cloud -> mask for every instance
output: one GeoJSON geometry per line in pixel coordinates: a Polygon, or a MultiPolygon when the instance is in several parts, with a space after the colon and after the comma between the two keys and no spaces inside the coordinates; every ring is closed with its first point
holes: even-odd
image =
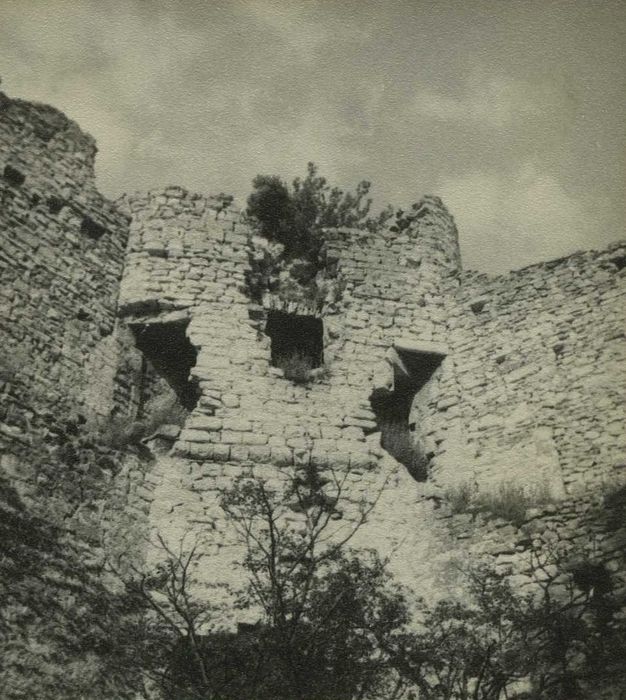
{"type": "Polygon", "coordinates": [[[442,177],[439,191],[455,217],[459,231],[464,263],[467,268],[495,272],[500,271],[502,267],[517,268],[578,250],[593,247],[602,239],[601,218],[596,211],[599,207],[569,195],[555,177],[538,169],[535,163],[529,162],[507,175],[476,172],[459,177],[442,177]]]}
{"type": "Polygon", "coordinates": [[[56,105],[96,138],[100,150],[95,166],[102,193],[113,198],[124,191],[156,188],[171,182],[202,192],[228,191],[244,202],[256,173],[275,173],[290,181],[312,159],[332,184],[351,189],[363,178],[372,181],[375,205],[405,207],[425,192],[442,195],[458,218],[468,265],[499,270],[545,255],[560,255],[574,247],[590,247],[623,235],[624,207],[623,33],[614,6],[558,5],[532,0],[514,6],[473,0],[462,3],[373,2],[338,3],[297,0],[150,0],[0,0],[0,68],[8,95],[56,105]]]}
{"type": "Polygon", "coordinates": [[[553,114],[561,109],[558,98],[558,89],[545,83],[532,83],[491,74],[484,70],[474,70],[467,78],[465,85],[460,94],[450,95],[427,86],[420,88],[413,99],[413,109],[415,113],[426,118],[450,122],[471,122],[474,126],[501,129],[520,121],[536,120],[553,114]]]}

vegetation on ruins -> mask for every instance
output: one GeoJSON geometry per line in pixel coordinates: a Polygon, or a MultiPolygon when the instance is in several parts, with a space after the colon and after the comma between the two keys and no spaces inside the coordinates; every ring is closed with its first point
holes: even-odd
{"type": "Polygon", "coordinates": [[[525,520],[527,509],[537,507],[552,502],[552,497],[547,484],[543,483],[530,487],[512,483],[503,482],[499,484],[495,490],[485,491],[479,491],[471,482],[465,482],[446,490],[446,500],[452,513],[482,513],[488,516],[501,518],[514,524],[518,527],[522,525],[525,520]]]}
{"type": "Polygon", "coordinates": [[[276,366],[283,371],[283,376],[296,384],[306,384],[312,381],[321,381],[327,378],[331,372],[327,365],[320,367],[315,367],[310,355],[302,352],[294,351],[293,353],[284,355],[277,357],[276,366]]]}
{"type": "Polygon", "coordinates": [[[617,608],[610,577],[604,567],[589,562],[579,563],[567,587],[562,584],[565,562],[553,552],[536,563],[543,578],[539,588],[526,594],[515,593],[508,578],[484,566],[476,566],[468,572],[468,597],[463,600],[443,600],[432,608],[422,607],[420,618],[422,631],[406,636],[397,650],[394,662],[399,671],[419,688],[421,700],[499,700],[503,698],[524,698],[528,700],[583,700],[612,682],[617,689],[624,680],[623,655],[626,651],[625,625],[615,623],[613,615],[617,608]]]}
{"type": "MultiPolygon", "coordinates": [[[[422,700],[522,700],[583,700],[602,683],[616,688],[623,684],[626,643],[614,575],[587,551],[549,551],[531,564],[539,585],[516,593],[505,575],[481,566],[468,571],[468,598],[443,600],[431,607],[417,600],[396,584],[375,552],[350,550],[350,540],[366,520],[373,505],[347,503],[344,489],[348,472],[307,467],[288,472],[281,487],[246,474],[223,494],[222,506],[243,547],[242,566],[250,582],[237,596],[237,608],[258,615],[259,623],[232,633],[219,630],[225,609],[197,596],[192,585],[198,550],[172,547],[161,539],[162,563],[150,572],[137,563],[119,567],[123,557],[105,559],[96,512],[124,455],[99,438],[88,421],[65,405],[56,414],[32,418],[31,431],[45,431],[45,438],[23,443],[21,473],[37,486],[37,497],[25,499],[4,477],[0,482],[0,686],[6,699],[111,698],[163,697],[169,700],[270,700],[370,700],[418,697],[422,700]]],[[[606,490],[601,517],[608,533],[623,527],[626,495],[623,485],[614,484],[606,490]]],[[[129,443],[123,450],[136,457],[136,447],[129,443]]],[[[169,404],[161,399],[154,402],[167,413],[169,404]]],[[[461,501],[471,503],[474,493],[469,489],[461,501]]]]}
{"type": "Polygon", "coordinates": [[[328,539],[328,529],[342,500],[324,495],[315,472],[302,473],[281,497],[262,480],[244,476],[225,496],[223,505],[243,544],[249,585],[239,596],[238,607],[259,612],[259,623],[230,633],[207,630],[218,626],[219,609],[197,601],[190,592],[195,550],[175,552],[162,542],[165,559],[154,574],[131,582],[155,614],[145,630],[154,637],[143,646],[153,649],[152,663],[143,668],[156,681],[167,699],[241,700],[248,697],[282,700],[339,700],[413,698],[424,700],[582,700],[603,687],[619,687],[624,680],[623,656],[626,651],[626,641],[611,573],[584,553],[554,548],[535,555],[536,582],[525,593],[515,592],[507,576],[481,564],[466,570],[467,591],[462,599],[444,599],[432,607],[415,600],[411,616],[408,593],[394,583],[381,561],[371,552],[354,553],[346,546],[359,521],[347,530],[343,540],[328,539]]]}
{"type": "Polygon", "coordinates": [[[324,267],[323,253],[323,229],[339,227],[361,228],[375,233],[381,230],[394,213],[390,205],[375,216],[370,216],[371,200],[368,196],[371,184],[367,181],[360,182],[354,192],[346,192],[337,187],[331,187],[325,178],[319,175],[317,166],[309,161],[306,176],[294,178],[290,188],[278,175],[259,175],[253,179],[253,190],[247,199],[247,216],[259,235],[271,243],[265,250],[257,249],[251,257],[251,270],[248,274],[247,286],[250,296],[257,301],[267,291],[279,294],[289,301],[304,301],[319,307],[328,293],[328,283],[315,278],[324,267]]]}
{"type": "MultiPolygon", "coordinates": [[[[128,698],[160,696],[178,700],[239,700],[245,698],[339,700],[410,698],[418,688],[420,700],[583,699],[600,680],[620,686],[626,644],[611,572],[586,552],[549,552],[532,564],[541,587],[515,593],[505,575],[483,567],[469,570],[469,597],[442,600],[433,607],[417,601],[417,612],[411,617],[408,592],[399,587],[373,552],[350,550],[350,540],[367,518],[371,506],[357,505],[349,519],[344,489],[347,473],[303,468],[290,473],[285,490],[246,474],[224,493],[222,506],[243,547],[243,566],[250,584],[238,593],[237,607],[258,613],[259,623],[232,634],[219,630],[223,609],[194,595],[192,581],[198,550],[172,547],[161,540],[163,562],[153,571],[144,571],[138,563],[124,569],[102,561],[95,549],[56,526],[44,500],[39,514],[3,481],[0,485],[0,650],[3,660],[0,681],[6,698],[128,698]]],[[[75,480],[82,471],[71,450],[55,451],[49,457],[56,467],[41,473],[65,472],[75,480]]],[[[64,426],[61,444],[74,444],[84,430],[73,422],[64,426]]],[[[611,511],[624,507],[624,490],[609,493],[611,511]]],[[[71,491],[50,490],[51,498],[74,502],[71,491]]]]}
{"type": "Polygon", "coordinates": [[[100,440],[114,449],[124,449],[133,445],[141,450],[141,441],[151,436],[160,427],[166,425],[182,426],[190,412],[182,406],[173,391],[157,395],[147,402],[143,410],[143,417],[138,420],[130,421],[124,416],[108,416],[97,421],[97,429],[100,440]]]}
{"type": "Polygon", "coordinates": [[[354,192],[345,192],[337,187],[331,187],[325,178],[319,175],[317,166],[310,161],[307,166],[307,175],[303,178],[297,177],[293,180],[291,189],[276,175],[257,175],[253,181],[253,191],[247,199],[247,213],[256,223],[259,233],[269,240],[284,244],[286,255],[291,258],[298,257],[312,259],[319,251],[321,231],[325,228],[347,227],[352,228],[361,228],[375,232],[379,230],[392,215],[393,211],[390,205],[376,216],[369,216],[372,200],[368,197],[371,182],[361,181],[354,192]]]}
{"type": "Polygon", "coordinates": [[[379,419],[382,435],[381,446],[399,462],[405,466],[413,478],[418,481],[424,481],[427,476],[427,470],[428,460],[416,444],[405,420],[400,420],[392,416],[387,421],[381,413],[379,419]]]}
{"type": "Polygon", "coordinates": [[[283,372],[285,378],[290,380],[297,384],[303,384],[309,381],[310,376],[313,365],[309,356],[303,353],[295,352],[289,355],[285,355],[278,358],[276,364],[283,372]]]}

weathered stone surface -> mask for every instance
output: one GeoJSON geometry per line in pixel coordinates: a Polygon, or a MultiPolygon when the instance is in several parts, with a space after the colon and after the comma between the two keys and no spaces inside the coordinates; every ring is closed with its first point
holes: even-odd
{"type": "MultiPolygon", "coordinates": [[[[358,517],[360,503],[373,508],[355,543],[380,550],[403,583],[433,597],[456,584],[449,570],[471,558],[489,556],[503,570],[514,572],[516,586],[530,585],[536,578],[536,558],[558,543],[577,548],[591,541],[612,572],[624,572],[623,535],[601,518],[604,489],[624,471],[624,271],[615,262],[625,255],[624,243],[600,252],[585,252],[496,277],[462,272],[456,226],[440,200],[425,196],[418,205],[420,215],[406,229],[378,234],[346,229],[326,231],[325,253],[338,295],[311,313],[323,321],[325,364],[314,381],[296,386],[272,363],[271,340],[263,334],[269,310],[303,313],[303,306],[269,295],[262,306],[246,297],[245,282],[252,258],[269,245],[251,232],[236,206],[174,186],[108,203],[94,190],[94,141],[56,111],[0,96],[0,177],[2,244],[0,251],[0,327],[7,356],[24,358],[20,371],[42,398],[37,405],[3,378],[0,387],[6,409],[0,434],[9,446],[28,442],[27,421],[65,392],[103,416],[113,410],[133,421],[154,385],[128,332],[156,324],[181,323],[197,357],[190,373],[201,394],[169,454],[157,456],[146,475],[125,473],[104,511],[111,522],[147,517],[151,527],[175,543],[192,525],[204,538],[203,576],[214,584],[217,570],[227,584],[238,575],[233,537],[219,505],[220,493],[253,468],[279,490],[290,471],[312,465],[342,484],[346,506],[337,525],[358,517]],[[503,484],[547,489],[558,503],[528,509],[521,528],[483,514],[450,512],[448,489],[469,484],[486,492],[503,484]],[[370,406],[371,391],[391,393],[407,378],[415,383],[406,420],[411,445],[423,460],[423,487],[381,447],[382,426],[370,406]],[[45,144],[35,133],[43,124],[53,135],[45,144]],[[13,409],[21,420],[8,420],[13,409]]],[[[20,483],[19,462],[2,459],[13,482],[20,483]]]]}

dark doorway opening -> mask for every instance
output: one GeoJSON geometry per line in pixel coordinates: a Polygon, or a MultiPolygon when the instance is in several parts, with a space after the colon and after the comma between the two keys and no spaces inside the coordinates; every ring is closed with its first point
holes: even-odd
{"type": "Polygon", "coordinates": [[[381,433],[381,446],[398,461],[404,465],[415,480],[426,481],[428,474],[428,465],[432,455],[426,454],[418,438],[420,425],[409,422],[412,407],[417,394],[426,386],[443,359],[441,354],[400,350],[395,348],[393,366],[394,374],[394,389],[375,389],[369,398],[381,433]]]}
{"type": "Polygon", "coordinates": [[[189,321],[185,320],[165,323],[152,323],[132,327],[137,348],[143,353],[146,359],[154,369],[169,385],[174,391],[181,405],[188,410],[193,410],[199,399],[200,391],[196,380],[190,379],[190,372],[197,360],[197,351],[187,337],[186,331],[189,321]]]}
{"type": "Polygon", "coordinates": [[[282,367],[287,359],[297,357],[308,364],[310,369],[319,368],[323,363],[323,323],[321,319],[313,316],[288,314],[280,311],[269,311],[265,331],[271,340],[271,364],[276,367],[282,367]]]}

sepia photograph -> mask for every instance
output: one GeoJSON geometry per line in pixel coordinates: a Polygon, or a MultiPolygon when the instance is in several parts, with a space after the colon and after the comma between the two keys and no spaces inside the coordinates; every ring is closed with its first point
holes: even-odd
{"type": "Polygon", "coordinates": [[[626,700],[626,4],[621,0],[0,0],[0,700],[626,700]]]}

